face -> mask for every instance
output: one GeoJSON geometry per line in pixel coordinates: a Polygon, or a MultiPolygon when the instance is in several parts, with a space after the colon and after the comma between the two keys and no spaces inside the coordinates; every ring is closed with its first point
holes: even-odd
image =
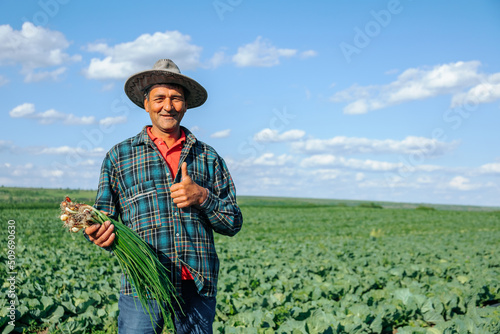
{"type": "Polygon", "coordinates": [[[145,110],[149,113],[154,130],[167,134],[176,134],[180,129],[180,123],[187,109],[183,90],[179,87],[168,85],[159,85],[152,88],[149,94],[149,100],[145,98],[144,101],[145,110]]]}

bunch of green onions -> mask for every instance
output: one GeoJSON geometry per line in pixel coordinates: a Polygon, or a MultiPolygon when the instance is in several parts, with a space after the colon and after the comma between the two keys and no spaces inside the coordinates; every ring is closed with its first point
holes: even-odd
{"type": "Polygon", "coordinates": [[[156,300],[161,313],[165,320],[169,314],[169,310],[173,310],[173,301],[180,303],[175,296],[175,288],[168,277],[169,271],[159,260],[155,252],[141,237],[128,227],[123,224],[108,217],[103,213],[89,205],[73,202],[67,196],[60,206],[61,210],[60,219],[64,222],[64,226],[70,231],[75,233],[82,229],[90,226],[94,224],[101,224],[109,220],[114,226],[115,239],[111,247],[111,249],[118,260],[122,270],[127,276],[134,288],[140,302],[149,315],[152,323],[154,326],[154,318],[152,312],[152,306],[147,300],[151,298],[156,300]]]}

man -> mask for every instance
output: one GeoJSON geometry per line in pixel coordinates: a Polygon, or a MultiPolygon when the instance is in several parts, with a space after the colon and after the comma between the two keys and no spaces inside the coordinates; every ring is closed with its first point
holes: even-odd
{"type": "MultiPolygon", "coordinates": [[[[183,301],[182,310],[177,309],[172,317],[177,333],[212,333],[212,324],[214,320],[219,263],[214,244],[213,231],[233,237],[241,228],[243,218],[237,204],[234,185],[225,163],[213,148],[200,141],[188,130],[180,125],[182,119],[188,108],[196,108],[207,100],[207,91],[194,80],[181,74],[174,62],[164,58],[155,64],[152,70],[137,73],[129,78],[125,85],[125,92],[130,99],[149,114],[153,126],[146,126],[139,134],[116,145],[107,153],[102,166],[95,207],[132,228],[156,250],[163,264],[170,270],[172,282],[183,301]]],[[[119,333],[161,333],[165,319],[158,318],[158,326],[153,329],[150,319],[133,296],[133,288],[123,275],[119,303],[119,333]]],[[[101,225],[94,225],[85,230],[88,239],[104,249],[111,246],[114,240],[113,225],[108,222],[101,225]]]]}

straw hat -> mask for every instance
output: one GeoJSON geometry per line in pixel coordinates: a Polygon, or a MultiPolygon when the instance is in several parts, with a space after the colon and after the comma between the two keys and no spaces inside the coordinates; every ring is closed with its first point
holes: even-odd
{"type": "Polygon", "coordinates": [[[194,108],[202,105],[207,99],[208,95],[206,90],[196,81],[184,75],[182,75],[177,65],[171,59],[160,59],[155,64],[152,70],[142,71],[131,76],[125,83],[125,92],[132,102],[134,102],[139,107],[144,108],[144,91],[155,84],[177,84],[183,87],[185,91],[187,108],[194,108]]]}

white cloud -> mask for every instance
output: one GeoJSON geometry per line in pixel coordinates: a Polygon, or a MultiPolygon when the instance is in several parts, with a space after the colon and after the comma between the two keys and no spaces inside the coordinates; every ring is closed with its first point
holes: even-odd
{"type": "Polygon", "coordinates": [[[127,119],[127,117],[125,116],[119,116],[115,117],[107,117],[103,119],[102,118],[99,122],[100,125],[108,126],[116,124],[126,123],[127,119]]]}
{"type": "Polygon", "coordinates": [[[45,178],[61,178],[63,175],[64,177],[64,172],[61,170],[55,169],[51,170],[43,169],[45,170],[41,170],[41,176],[45,178]]]}
{"type": "Polygon", "coordinates": [[[238,48],[238,52],[232,58],[233,62],[240,67],[246,67],[250,66],[261,67],[271,67],[280,64],[280,58],[285,57],[287,58],[296,55],[297,50],[293,49],[280,49],[272,45],[271,42],[259,36],[255,41],[238,48]]]}
{"type": "Polygon", "coordinates": [[[496,73],[487,77],[480,83],[469,89],[467,92],[455,94],[452,99],[451,103],[451,107],[454,108],[462,106],[471,106],[484,103],[490,103],[500,99],[500,73],[496,73]]]}
{"type": "Polygon", "coordinates": [[[48,147],[37,150],[37,154],[44,155],[68,155],[89,156],[102,156],[106,153],[104,149],[100,147],[98,147],[88,150],[79,147],[62,146],[58,147],[48,147]]]}
{"type": "Polygon", "coordinates": [[[313,50],[306,50],[308,51],[304,51],[300,53],[300,58],[304,59],[313,57],[317,56],[317,52],[313,50]]]}
{"type": "Polygon", "coordinates": [[[500,174],[500,162],[498,163],[491,163],[485,164],[479,167],[479,171],[480,173],[489,174],[500,174]]]}
{"type": "Polygon", "coordinates": [[[225,63],[230,61],[230,58],[227,56],[226,55],[224,51],[218,51],[220,52],[216,52],[210,60],[209,59],[208,66],[210,68],[216,68],[225,63]]]}
{"type": "Polygon", "coordinates": [[[341,153],[346,154],[367,153],[384,154],[388,153],[395,154],[412,154],[425,157],[442,155],[447,152],[453,149],[457,146],[457,142],[445,143],[434,139],[422,137],[409,136],[400,141],[389,139],[382,140],[365,138],[353,137],[338,136],[328,139],[309,139],[292,143],[292,147],[296,152],[309,153],[341,153]]]}
{"type": "Polygon", "coordinates": [[[18,164],[12,163],[0,164],[0,184],[5,186],[26,187],[47,187],[52,188],[56,187],[67,188],[93,189],[97,186],[96,181],[99,177],[99,171],[100,163],[92,163],[91,160],[82,160],[81,163],[62,163],[58,162],[57,157],[54,157],[52,163],[48,164],[39,163],[18,164]]]}
{"type": "Polygon", "coordinates": [[[273,166],[282,166],[293,159],[292,157],[286,154],[283,154],[279,156],[276,156],[272,153],[264,153],[259,157],[254,160],[254,164],[256,165],[273,166]]]}
{"type": "Polygon", "coordinates": [[[214,133],[209,136],[212,138],[226,138],[230,136],[231,130],[232,129],[225,129],[227,130],[222,130],[214,133]]]}
{"type": "Polygon", "coordinates": [[[203,47],[191,44],[191,37],[183,34],[177,31],[167,31],[165,32],[157,32],[153,34],[143,34],[133,41],[110,46],[104,43],[91,44],[87,46],[87,51],[100,53],[104,55],[104,58],[93,58],[88,68],[83,71],[88,79],[124,79],[137,72],[152,68],[153,64],[159,59],[168,58],[172,59],[179,67],[181,71],[190,70],[197,68],[201,65],[199,59],[203,47]]]}
{"type": "Polygon", "coordinates": [[[47,29],[43,27],[38,27],[29,22],[25,22],[19,31],[15,30],[9,25],[0,25],[0,65],[8,66],[13,65],[22,65],[21,73],[25,76],[25,81],[27,82],[43,80],[49,78],[56,79],[66,70],[63,66],[50,71],[35,72],[36,69],[43,68],[60,66],[64,64],[81,60],[81,55],[70,55],[64,51],[70,46],[63,33],[47,29]]]}
{"type": "Polygon", "coordinates": [[[404,174],[422,171],[429,172],[440,170],[443,168],[439,166],[429,165],[421,165],[409,166],[402,162],[391,162],[379,161],[368,159],[364,160],[358,159],[348,159],[344,157],[328,154],[317,154],[303,159],[300,165],[304,168],[318,168],[327,166],[332,167],[343,168],[355,170],[378,172],[392,172],[404,174]]]}
{"type": "Polygon", "coordinates": [[[259,132],[254,135],[253,139],[257,142],[289,142],[298,140],[305,136],[305,132],[301,130],[293,129],[280,134],[279,131],[266,128],[259,132]]]}
{"type": "Polygon", "coordinates": [[[482,186],[478,184],[472,184],[469,179],[462,176],[455,176],[448,184],[450,188],[459,190],[464,191],[476,189],[482,186]]]}
{"type": "MultiPolygon", "coordinates": [[[[331,98],[333,102],[350,102],[344,109],[345,114],[360,114],[410,101],[425,99],[445,94],[450,94],[454,96],[452,105],[456,104],[458,100],[473,96],[482,103],[489,102],[500,98],[500,88],[493,84],[486,85],[480,83],[485,80],[485,75],[478,72],[481,63],[477,61],[459,62],[435,66],[431,68],[412,68],[408,69],[398,76],[397,80],[385,85],[360,86],[356,85],[337,93],[331,98]],[[462,89],[473,87],[465,96],[462,89]]],[[[498,84],[498,73],[491,76],[487,79],[498,84]]]]}
{"type": "Polygon", "coordinates": [[[201,131],[201,127],[200,127],[196,125],[191,127],[190,126],[190,131],[193,132],[197,132],[201,131]]]}
{"type": "Polygon", "coordinates": [[[60,67],[55,70],[51,71],[39,71],[37,72],[33,71],[29,73],[26,74],[25,79],[26,82],[37,82],[42,81],[47,79],[51,79],[54,81],[58,80],[62,74],[66,72],[66,67],[60,67]]]}
{"type": "Polygon", "coordinates": [[[31,117],[35,114],[35,108],[34,104],[30,103],[25,103],[23,104],[18,106],[12,109],[9,113],[10,116],[14,118],[18,118],[31,117]]]}
{"type": "Polygon", "coordinates": [[[416,182],[419,184],[424,184],[428,185],[433,183],[435,181],[429,176],[426,175],[424,176],[417,177],[416,182]]]}
{"type": "Polygon", "coordinates": [[[77,116],[73,114],[68,114],[52,109],[42,112],[36,112],[34,103],[24,103],[12,109],[8,114],[13,118],[25,118],[36,119],[40,123],[45,125],[47,124],[51,124],[58,121],[68,125],[85,125],[98,124],[107,126],[126,122],[127,118],[125,116],[109,117],[97,121],[94,116],[77,116]]]}

